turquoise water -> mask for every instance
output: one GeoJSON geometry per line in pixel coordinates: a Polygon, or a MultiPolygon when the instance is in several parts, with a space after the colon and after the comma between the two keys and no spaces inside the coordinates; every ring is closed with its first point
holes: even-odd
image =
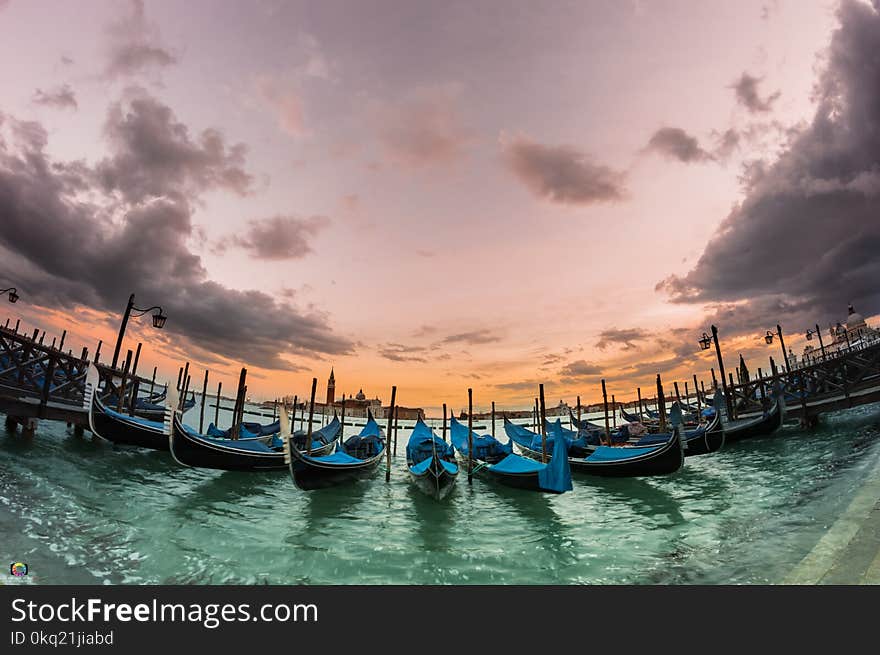
{"type": "Polygon", "coordinates": [[[403,432],[389,485],[381,469],[373,480],[347,487],[306,493],[296,489],[287,474],[247,474],[187,469],[176,465],[169,454],[118,447],[90,437],[78,438],[62,424],[42,423],[32,443],[15,433],[0,432],[0,558],[29,563],[31,583],[309,583],[491,583],[765,583],[778,581],[796,565],[843,510],[880,454],[880,408],[874,405],[827,417],[819,428],[808,432],[787,426],[769,438],[740,443],[713,455],[689,458],[679,474],[662,478],[607,480],[576,477],[574,492],[553,497],[510,489],[476,479],[470,489],[463,479],[446,502],[438,503],[420,495],[407,480],[402,454],[407,432],[403,432]]]}

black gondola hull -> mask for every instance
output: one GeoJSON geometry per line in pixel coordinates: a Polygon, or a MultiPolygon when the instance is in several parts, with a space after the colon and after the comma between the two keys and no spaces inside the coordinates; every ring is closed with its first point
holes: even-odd
{"type": "MultiPolygon", "coordinates": [[[[250,472],[282,471],[288,468],[282,451],[267,452],[246,450],[225,444],[220,440],[210,440],[191,435],[183,428],[177,415],[174,416],[172,433],[168,439],[171,452],[176,461],[182,465],[197,468],[206,468],[229,471],[250,472]]],[[[330,453],[335,446],[335,440],[319,448],[312,451],[313,456],[322,456],[330,453]]]]}
{"type": "Polygon", "coordinates": [[[136,422],[113,416],[105,411],[105,407],[95,394],[90,405],[89,419],[91,432],[99,437],[115,444],[131,446],[167,451],[169,447],[168,438],[163,429],[159,427],[146,426],[136,422]]]}
{"type": "Polygon", "coordinates": [[[773,406],[767,415],[750,421],[736,422],[724,426],[725,442],[732,443],[755,437],[768,436],[774,433],[782,424],[784,420],[784,406],[779,402],[774,402],[773,406]]]}
{"type": "Polygon", "coordinates": [[[684,453],[678,436],[676,436],[654,450],[641,456],[606,462],[591,462],[586,459],[569,458],[569,464],[573,473],[605,477],[641,477],[663,475],[667,475],[677,472],[684,464],[684,453]]]}
{"type": "Polygon", "coordinates": [[[322,489],[367,479],[373,476],[385,454],[384,450],[377,455],[356,464],[337,465],[325,464],[304,458],[303,454],[294,448],[291,453],[289,468],[291,476],[296,487],[302,490],[307,491],[322,489]]]}
{"type": "Polygon", "coordinates": [[[514,474],[495,471],[487,467],[483,467],[478,470],[478,474],[487,479],[508,487],[537,492],[556,494],[563,493],[553,490],[544,489],[540,485],[539,476],[537,472],[514,474]]]}
{"type": "Polygon", "coordinates": [[[409,473],[412,480],[416,487],[422,492],[438,501],[447,497],[452,490],[458,477],[458,473],[451,473],[441,464],[437,458],[432,458],[432,463],[424,473],[418,475],[409,468],[409,473]]]}

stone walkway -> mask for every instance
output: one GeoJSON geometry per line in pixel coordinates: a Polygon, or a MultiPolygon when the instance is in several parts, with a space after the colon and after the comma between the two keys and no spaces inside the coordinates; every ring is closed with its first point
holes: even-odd
{"type": "Polygon", "coordinates": [[[844,513],[831,527],[807,556],[782,580],[782,584],[833,584],[837,585],[880,584],[880,452],[878,452],[870,473],[844,513]]]}

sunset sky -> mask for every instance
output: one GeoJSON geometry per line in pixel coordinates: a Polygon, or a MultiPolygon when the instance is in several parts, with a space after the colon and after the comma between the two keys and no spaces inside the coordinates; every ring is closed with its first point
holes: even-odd
{"type": "Polygon", "coordinates": [[[258,399],[305,392],[314,375],[322,391],[332,364],[339,394],[363,392],[388,400],[392,383],[408,406],[464,405],[471,385],[478,406],[527,407],[543,381],[550,404],[579,395],[595,402],[602,376],[619,398],[632,398],[637,385],[650,389],[658,371],[668,382],[706,376],[714,358],[700,353],[696,339],[716,321],[731,368],[741,351],[755,369],[780,353],[760,336],[780,321],[799,354],[805,328],[845,319],[848,301],[868,317],[880,311],[880,4],[858,1],[589,2],[237,1],[0,1],[0,286],[17,285],[22,299],[7,315],[55,334],[68,327],[71,348],[105,340],[101,359],[109,359],[121,312],[130,292],[141,306],[161,304],[170,318],[162,332],[133,320],[126,346],[145,341],[142,369],[157,364],[166,378],[188,359],[199,382],[205,367],[231,391],[240,365],[249,367],[249,393],[258,399]]]}

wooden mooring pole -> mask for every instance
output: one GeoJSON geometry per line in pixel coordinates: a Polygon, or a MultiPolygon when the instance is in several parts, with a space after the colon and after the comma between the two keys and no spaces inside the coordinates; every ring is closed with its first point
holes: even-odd
{"type": "Polygon", "coordinates": [[[442,418],[442,437],[445,443],[447,441],[446,436],[447,422],[446,418],[447,412],[447,407],[446,403],[442,403],[442,410],[443,413],[442,418]]]}
{"type": "MultiPolygon", "coordinates": [[[[386,429],[387,438],[390,442],[393,416],[394,412],[394,408],[396,405],[396,393],[397,391],[396,386],[392,386],[391,402],[389,408],[389,413],[387,419],[387,431],[386,429]]],[[[391,468],[391,450],[388,443],[386,441],[386,482],[390,482],[391,468]]]]}
{"type": "Polygon", "coordinates": [[[601,382],[603,398],[605,433],[605,439],[606,445],[611,445],[610,431],[608,411],[608,401],[605,378],[601,382]]]}
{"type": "Polygon", "coordinates": [[[540,413],[542,444],[542,462],[545,463],[548,461],[547,452],[546,415],[546,411],[544,391],[544,386],[542,382],[539,386],[540,413]]]}
{"type": "Polygon", "coordinates": [[[312,449],[312,422],[314,410],[315,396],[316,392],[317,378],[313,378],[310,398],[309,415],[309,421],[307,429],[306,450],[306,454],[310,454],[312,449]]]}
{"type": "Polygon", "coordinates": [[[219,428],[219,414],[221,393],[222,385],[222,381],[218,381],[216,400],[215,406],[214,425],[219,428]]]}
{"type": "Polygon", "coordinates": [[[204,434],[204,421],[205,409],[207,402],[206,402],[209,371],[206,369],[204,374],[203,387],[200,404],[199,434],[204,434]]]}
{"type": "Polygon", "coordinates": [[[659,430],[662,434],[666,432],[666,415],[665,398],[660,374],[657,374],[656,378],[657,394],[657,403],[660,420],[659,430]]]}
{"type": "Polygon", "coordinates": [[[472,388],[468,388],[468,464],[467,468],[468,476],[468,484],[472,486],[473,462],[473,395],[472,388]]]}

